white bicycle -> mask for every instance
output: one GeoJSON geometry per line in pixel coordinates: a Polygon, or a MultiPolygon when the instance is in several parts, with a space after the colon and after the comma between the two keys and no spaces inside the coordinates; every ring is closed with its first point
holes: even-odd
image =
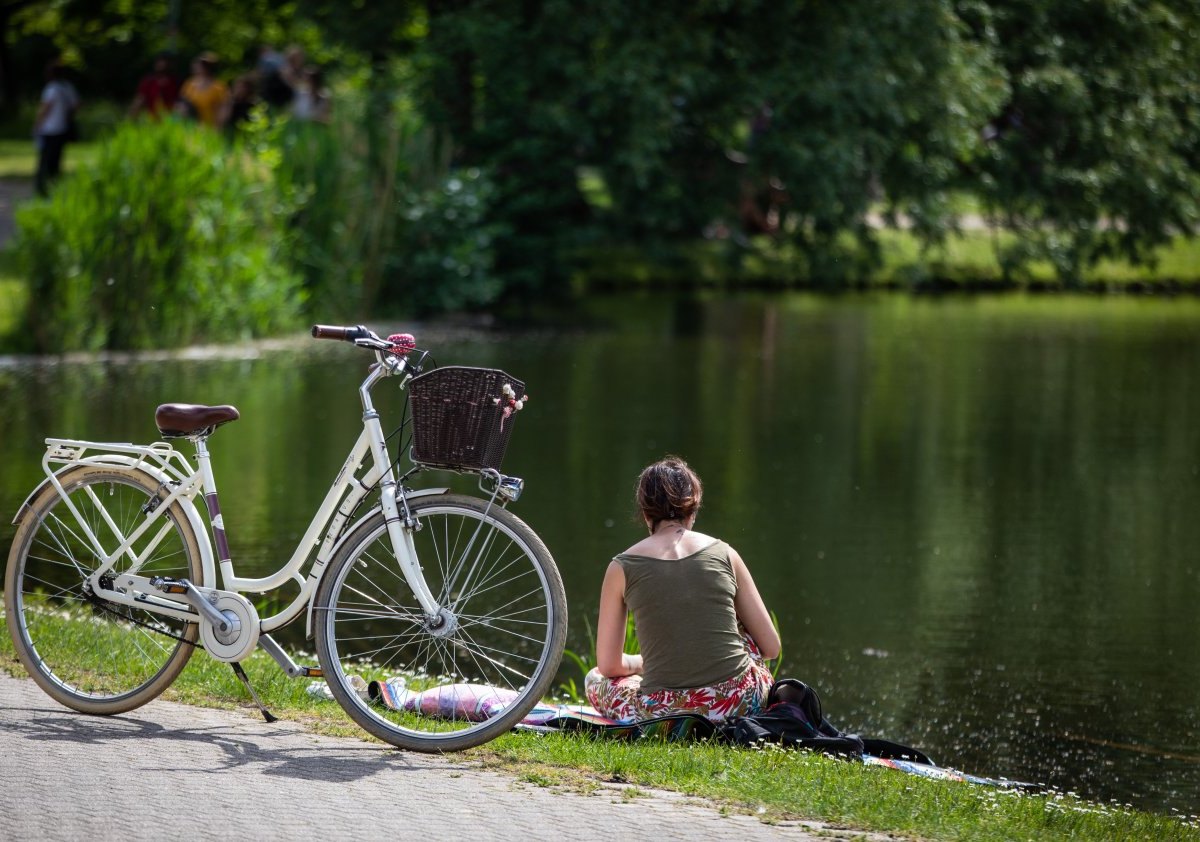
{"type": "Polygon", "coordinates": [[[365,730],[398,747],[429,752],[458,750],[480,744],[512,728],[549,689],[563,652],[567,617],[563,585],[551,555],[534,531],[505,508],[520,496],[524,482],[497,471],[516,413],[524,403],[523,384],[496,370],[447,367],[421,372],[427,353],[416,351],[407,333],[382,338],[364,327],[313,327],[315,338],[348,340],[377,358],[359,389],[364,421],[361,433],[289,562],[266,578],[237,577],[229,551],[207,441],[218,426],[239,418],[235,407],[163,404],[155,414],[163,438],[194,442],[196,466],[166,441],[145,445],[47,439],[43,480],[20,508],[5,581],[6,620],[19,657],[35,681],[59,703],[87,714],[117,714],[150,702],[172,684],[199,645],[234,668],[267,719],[271,719],[239,664],[260,646],[292,677],[324,676],[333,697],[365,730]],[[483,718],[459,710],[384,704],[361,693],[360,679],[406,685],[410,699],[450,687],[495,688],[506,702],[483,718]],[[413,415],[397,431],[411,432],[413,468],[398,477],[370,390],[388,377],[400,377],[413,415]],[[320,667],[298,666],[269,634],[302,615],[316,646],[320,667]],[[484,498],[451,493],[446,488],[409,489],[406,481],[427,467],[476,474],[484,498]],[[243,593],[265,593],[291,582],[300,592],[276,615],[262,618],[243,593]],[[202,494],[212,538],[196,503],[202,494]],[[358,509],[370,495],[379,501],[359,516],[358,509]]]}

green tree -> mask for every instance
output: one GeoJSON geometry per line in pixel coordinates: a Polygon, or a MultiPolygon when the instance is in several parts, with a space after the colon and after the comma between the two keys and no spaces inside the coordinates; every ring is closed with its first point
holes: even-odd
{"type": "Polygon", "coordinates": [[[917,219],[924,234],[938,237],[948,222],[945,197],[957,181],[958,167],[982,151],[978,130],[1007,94],[990,46],[972,38],[949,0],[924,0],[903,4],[866,0],[836,4],[711,0],[633,5],[613,0],[580,8],[564,0],[502,5],[463,1],[430,5],[429,35],[424,47],[430,70],[429,112],[453,133],[464,158],[496,167],[501,197],[498,208],[513,232],[498,256],[499,266],[529,289],[557,281],[554,265],[588,218],[579,197],[577,167],[587,163],[602,173],[613,203],[601,222],[608,231],[641,240],[695,238],[707,221],[738,216],[748,199],[774,180],[786,192],[779,235],[802,248],[818,274],[844,274],[856,267],[838,261],[847,230],[869,246],[872,239],[866,216],[881,194],[917,219]]]}
{"type": "MultiPolygon", "coordinates": [[[[321,52],[321,35],[314,25],[297,17],[295,3],[270,0],[138,0],[0,0],[0,67],[6,104],[11,104],[19,95],[31,96],[41,84],[43,64],[60,55],[77,71],[84,93],[125,102],[132,97],[138,78],[148,69],[151,55],[166,48],[176,52],[184,61],[204,49],[216,51],[229,72],[251,63],[262,43],[300,43],[312,51],[321,52]],[[18,77],[27,88],[17,88],[18,77]]],[[[175,69],[184,74],[188,68],[183,63],[175,69]]]]}
{"type": "Polygon", "coordinates": [[[24,10],[34,4],[36,0],[0,0],[0,113],[11,111],[18,98],[18,89],[10,40],[10,34],[14,28],[13,24],[24,10]]]}
{"type": "Polygon", "coordinates": [[[1018,244],[1004,257],[1013,268],[1033,257],[1050,258],[1064,279],[1077,281],[1082,270],[1105,256],[1122,256],[1137,262],[1151,259],[1151,250],[1176,234],[1193,232],[1200,219],[1195,197],[1200,193],[1200,149],[1195,138],[1200,115],[1200,8],[1195,3],[1142,0],[1066,0],[1048,4],[1032,0],[962,3],[962,11],[980,42],[997,45],[1012,94],[987,125],[988,155],[975,160],[968,182],[1006,226],[1020,233],[1018,244]]]}
{"type": "MultiPolygon", "coordinates": [[[[994,218],[1020,234],[1005,266],[1047,256],[1068,280],[1109,254],[1145,261],[1166,238],[1196,230],[1200,159],[1194,128],[1200,119],[1200,7],[1190,0],[927,0],[846,0],[837,4],[800,0],[665,0],[651,4],[596,0],[584,6],[565,0],[405,0],[399,3],[147,0],[0,0],[4,45],[21,36],[68,52],[98,88],[124,100],[147,56],[173,36],[184,53],[213,46],[234,62],[251,57],[259,44],[300,41],[324,58],[336,59],[366,95],[360,128],[366,144],[364,185],[380,201],[396,203],[397,146],[391,120],[414,98],[431,127],[428,159],[481,170],[490,259],[478,251],[465,265],[498,273],[510,295],[532,298],[563,290],[577,246],[626,240],[642,246],[696,238],[711,222],[772,232],[768,242],[806,262],[796,273],[831,282],[857,277],[877,260],[873,211],[909,221],[928,244],[955,228],[955,195],[976,193],[994,218]],[[607,201],[589,205],[580,189],[581,172],[600,175],[607,201]],[[167,32],[173,9],[178,9],[178,32],[167,32]]],[[[380,237],[373,248],[399,250],[402,237],[380,237]]],[[[368,279],[373,288],[395,287],[382,269],[368,279]]],[[[457,215],[456,202],[440,197],[430,205],[457,215]]]]}
{"type": "Polygon", "coordinates": [[[582,16],[577,5],[563,0],[517,4],[491,4],[479,2],[430,2],[429,32],[419,60],[429,75],[425,93],[426,110],[448,135],[457,163],[482,166],[493,175],[495,191],[492,204],[497,233],[493,242],[495,271],[504,281],[509,295],[527,298],[559,289],[565,276],[564,252],[577,239],[589,212],[578,188],[579,144],[588,124],[577,103],[600,13],[592,9],[582,16]]]}

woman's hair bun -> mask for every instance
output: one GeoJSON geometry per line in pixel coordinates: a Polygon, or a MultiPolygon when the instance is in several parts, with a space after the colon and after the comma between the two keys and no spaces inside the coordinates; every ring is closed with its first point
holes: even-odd
{"type": "Polygon", "coordinates": [[[642,516],[649,521],[652,529],[665,520],[675,520],[686,521],[698,511],[702,497],[702,485],[698,476],[683,459],[675,456],[669,456],[646,467],[639,476],[636,488],[636,500],[642,516]]]}

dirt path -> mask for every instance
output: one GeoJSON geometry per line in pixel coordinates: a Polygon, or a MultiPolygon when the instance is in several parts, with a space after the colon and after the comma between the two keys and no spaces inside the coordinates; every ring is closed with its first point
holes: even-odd
{"type": "Polygon", "coordinates": [[[0,178],[0,249],[6,248],[15,233],[14,214],[16,204],[29,198],[33,192],[32,179],[25,179],[0,178]]]}

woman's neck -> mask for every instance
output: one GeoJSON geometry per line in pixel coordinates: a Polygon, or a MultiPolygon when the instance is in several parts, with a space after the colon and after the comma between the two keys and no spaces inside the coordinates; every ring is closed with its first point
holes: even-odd
{"type": "Polygon", "coordinates": [[[650,534],[627,550],[629,554],[665,560],[675,560],[692,555],[713,540],[710,536],[693,531],[694,520],[690,519],[683,521],[676,519],[658,522],[652,529],[648,523],[647,528],[650,534]]]}
{"type": "Polygon", "coordinates": [[[651,535],[655,536],[666,535],[684,535],[689,529],[689,525],[685,522],[677,520],[664,520],[659,522],[651,529],[651,535]]]}

